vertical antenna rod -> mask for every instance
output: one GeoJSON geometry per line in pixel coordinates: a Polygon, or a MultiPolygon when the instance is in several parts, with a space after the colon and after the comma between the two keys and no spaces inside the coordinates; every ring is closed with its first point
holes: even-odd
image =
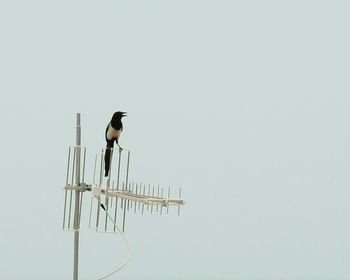
{"type": "MultiPolygon", "coordinates": [[[[75,192],[75,201],[74,224],[74,249],[73,272],[73,280],[78,280],[78,270],[79,248],[79,230],[80,220],[79,222],[80,216],[80,193],[77,189],[75,192]]],[[[75,172],[76,170],[75,179],[75,183],[78,187],[80,184],[80,153],[81,137],[80,114],[81,113],[77,113],[76,120],[76,149],[75,147],[77,154],[76,161],[76,165],[75,172]]]]}
{"type": "MultiPolygon", "coordinates": [[[[130,153],[130,151],[128,151],[127,163],[126,178],[126,183],[125,188],[126,190],[128,189],[128,185],[129,169],[130,153]]],[[[125,223],[126,207],[126,200],[124,202],[125,204],[124,205],[123,222],[123,226],[122,230],[124,234],[125,231],[125,223]]]]}

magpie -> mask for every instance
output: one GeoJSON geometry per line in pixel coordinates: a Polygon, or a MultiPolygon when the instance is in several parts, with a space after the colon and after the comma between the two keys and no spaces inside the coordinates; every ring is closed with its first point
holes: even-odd
{"type": "Polygon", "coordinates": [[[105,177],[107,177],[110,169],[111,156],[111,152],[114,146],[115,141],[121,151],[122,149],[118,142],[120,135],[123,130],[123,125],[121,121],[121,120],[125,115],[126,117],[126,112],[123,112],[119,111],[114,113],[112,118],[110,122],[108,124],[105,132],[106,146],[105,159],[104,157],[105,163],[105,177]]]}

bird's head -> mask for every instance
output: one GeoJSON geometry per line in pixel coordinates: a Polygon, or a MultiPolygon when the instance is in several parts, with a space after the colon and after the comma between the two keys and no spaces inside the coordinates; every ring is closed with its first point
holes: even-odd
{"type": "Polygon", "coordinates": [[[118,112],[115,112],[112,118],[112,119],[116,119],[120,120],[124,117],[127,116],[126,113],[127,112],[116,111],[118,112]]]}

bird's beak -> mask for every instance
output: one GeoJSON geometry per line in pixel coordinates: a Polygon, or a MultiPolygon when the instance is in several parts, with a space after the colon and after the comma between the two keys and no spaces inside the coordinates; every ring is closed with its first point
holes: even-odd
{"type": "Polygon", "coordinates": [[[122,117],[128,116],[127,115],[126,116],[127,112],[122,112],[122,117]]]}

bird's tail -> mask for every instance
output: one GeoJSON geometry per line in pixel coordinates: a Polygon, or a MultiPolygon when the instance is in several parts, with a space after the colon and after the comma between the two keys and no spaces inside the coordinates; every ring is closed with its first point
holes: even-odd
{"type": "Polygon", "coordinates": [[[105,177],[107,177],[109,173],[110,169],[110,165],[112,158],[112,151],[113,145],[111,148],[110,145],[107,145],[107,147],[105,153],[104,162],[105,160],[105,177]]]}

